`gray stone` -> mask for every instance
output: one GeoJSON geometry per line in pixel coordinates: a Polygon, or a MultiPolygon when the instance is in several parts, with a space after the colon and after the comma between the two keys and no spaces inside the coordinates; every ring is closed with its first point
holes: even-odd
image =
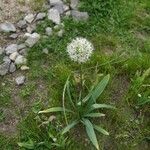
{"type": "Polygon", "coordinates": [[[56,24],[60,24],[61,20],[59,11],[56,9],[53,8],[49,10],[48,13],[48,19],[52,21],[52,22],[56,24]]]}
{"type": "Polygon", "coordinates": [[[15,60],[15,64],[18,65],[26,64],[27,60],[24,56],[20,55],[19,54],[15,60]]]}
{"type": "Polygon", "coordinates": [[[36,25],[34,24],[30,25],[26,28],[26,29],[28,33],[33,33],[36,29],[36,25]]]}
{"type": "Polygon", "coordinates": [[[64,8],[62,4],[58,4],[60,5],[55,5],[53,8],[57,10],[58,10],[59,14],[63,14],[64,12],[64,8]]]}
{"type": "Polygon", "coordinates": [[[78,21],[86,21],[89,17],[88,13],[86,12],[82,12],[74,10],[72,11],[71,12],[73,19],[77,20],[78,21]]]}
{"type": "Polygon", "coordinates": [[[11,63],[11,61],[9,57],[8,56],[4,56],[6,57],[3,57],[3,61],[6,62],[11,63]]]}
{"type": "Polygon", "coordinates": [[[70,7],[73,9],[77,9],[77,8],[79,1],[80,0],[70,0],[70,7]]]}
{"type": "Polygon", "coordinates": [[[41,20],[42,20],[46,17],[46,13],[38,13],[36,17],[36,21],[41,20]]]}
{"type": "Polygon", "coordinates": [[[25,76],[20,76],[15,79],[17,85],[20,85],[24,84],[25,80],[25,76]]]}
{"type": "Polygon", "coordinates": [[[68,17],[72,16],[71,15],[71,11],[70,10],[68,11],[64,14],[68,17]]]}
{"type": "Polygon", "coordinates": [[[10,23],[11,22],[7,22],[5,23],[1,23],[0,26],[0,31],[5,32],[16,32],[16,28],[15,28],[14,24],[10,23]]]}
{"type": "Polygon", "coordinates": [[[65,12],[69,10],[70,9],[69,6],[64,4],[63,7],[63,8],[65,12]]]}
{"type": "Polygon", "coordinates": [[[0,48],[0,55],[2,55],[4,51],[4,50],[1,46],[0,48]]]}
{"type": "Polygon", "coordinates": [[[13,62],[10,64],[9,71],[11,73],[12,73],[16,71],[16,67],[14,63],[13,62]]]}
{"type": "Polygon", "coordinates": [[[52,32],[52,28],[48,27],[46,29],[46,34],[49,36],[51,36],[53,31],[52,32]]]}
{"type": "Polygon", "coordinates": [[[11,34],[9,37],[9,38],[14,39],[16,39],[18,36],[18,34],[14,33],[15,34],[11,34]]]}
{"type": "Polygon", "coordinates": [[[39,41],[40,37],[40,35],[38,33],[34,33],[29,35],[27,40],[25,42],[26,45],[30,47],[32,47],[39,41]]]}
{"type": "Polygon", "coordinates": [[[15,53],[10,54],[9,59],[13,61],[15,61],[17,57],[19,54],[18,52],[13,52],[15,53]]]}
{"type": "Polygon", "coordinates": [[[28,23],[32,23],[35,18],[35,15],[33,14],[27,14],[29,15],[25,16],[24,21],[25,19],[28,23]]]}
{"type": "Polygon", "coordinates": [[[7,61],[5,62],[4,63],[0,65],[0,75],[3,76],[7,74],[9,70],[10,62],[7,61]]]}
{"type": "Polygon", "coordinates": [[[22,48],[19,52],[19,54],[24,55],[22,56],[27,56],[27,49],[25,47],[23,50],[22,48]]]}
{"type": "Polygon", "coordinates": [[[23,42],[22,44],[18,45],[18,50],[22,50],[22,49],[26,48],[26,46],[23,42]]]}
{"type": "Polygon", "coordinates": [[[63,37],[64,31],[65,30],[61,30],[56,34],[60,37],[63,37]]]}
{"type": "Polygon", "coordinates": [[[27,26],[27,24],[25,20],[20,20],[17,24],[17,26],[21,29],[25,29],[27,26]]]}
{"type": "Polygon", "coordinates": [[[29,67],[24,65],[23,67],[22,65],[20,69],[23,71],[31,69],[29,67]]]}
{"type": "Polygon", "coordinates": [[[44,54],[48,54],[49,52],[47,48],[44,48],[43,51],[44,54]]]}
{"type": "Polygon", "coordinates": [[[5,51],[7,55],[9,55],[15,52],[17,52],[18,48],[18,45],[16,44],[12,44],[10,45],[7,47],[6,47],[5,51]]]}
{"type": "Polygon", "coordinates": [[[62,4],[64,3],[60,0],[49,0],[50,5],[53,6],[60,4],[62,4]]]}

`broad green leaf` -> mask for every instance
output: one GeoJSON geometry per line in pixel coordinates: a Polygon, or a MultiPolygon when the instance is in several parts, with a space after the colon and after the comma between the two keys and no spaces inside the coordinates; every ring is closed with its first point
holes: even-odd
{"type": "Polygon", "coordinates": [[[74,121],[68,125],[63,129],[62,134],[65,134],[67,132],[77,124],[80,122],[76,120],[74,121]]]}
{"type": "MultiPolygon", "coordinates": [[[[98,98],[102,93],[106,87],[108,83],[110,76],[111,75],[108,75],[104,77],[99,83],[96,87],[97,88],[93,88],[86,97],[82,100],[83,102],[84,103],[90,99],[90,97],[92,101],[93,99],[96,103],[96,101],[98,98]]],[[[81,105],[80,101],[78,104],[79,105],[81,105]]]]}
{"type": "MultiPolygon", "coordinates": [[[[54,108],[50,108],[42,111],[39,111],[39,114],[43,113],[47,113],[58,112],[64,112],[64,108],[60,107],[52,107],[54,108]]],[[[73,112],[71,110],[65,109],[66,112],[73,112]]]]}
{"type": "Polygon", "coordinates": [[[98,150],[99,150],[99,146],[98,143],[94,129],[92,123],[87,119],[83,119],[83,122],[86,127],[86,131],[89,138],[93,144],[96,148],[98,150]]]}
{"type": "Polygon", "coordinates": [[[110,105],[104,104],[93,104],[90,109],[89,112],[90,112],[96,109],[104,108],[111,109],[115,109],[115,107],[110,105]]]}
{"type": "Polygon", "coordinates": [[[21,142],[23,143],[19,142],[18,145],[18,146],[28,149],[34,149],[35,147],[35,146],[32,140],[27,141],[29,142],[21,142]]]}
{"type": "Polygon", "coordinates": [[[99,126],[96,125],[92,125],[95,127],[93,128],[105,135],[109,135],[109,134],[106,130],[99,126]]]}
{"type": "Polygon", "coordinates": [[[106,115],[102,113],[89,113],[91,114],[86,114],[85,117],[93,117],[91,118],[98,117],[104,117],[106,115]]]}

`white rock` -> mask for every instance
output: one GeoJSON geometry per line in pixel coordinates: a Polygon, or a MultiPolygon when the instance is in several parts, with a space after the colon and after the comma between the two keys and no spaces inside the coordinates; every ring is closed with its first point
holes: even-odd
{"type": "Polygon", "coordinates": [[[5,51],[7,55],[9,55],[15,52],[17,52],[18,48],[18,45],[16,44],[12,44],[10,45],[7,47],[6,47],[5,51]]]}
{"type": "Polygon", "coordinates": [[[48,13],[48,19],[52,21],[52,22],[56,24],[60,24],[61,22],[60,14],[58,10],[53,8],[49,10],[48,13]]]}
{"type": "Polygon", "coordinates": [[[52,32],[52,28],[48,27],[46,29],[46,34],[49,36],[51,36],[53,31],[52,32]]]}
{"type": "Polygon", "coordinates": [[[64,3],[60,0],[49,0],[50,5],[52,6],[60,4],[62,4],[64,3]]]}
{"type": "Polygon", "coordinates": [[[29,67],[24,65],[23,67],[22,65],[20,69],[23,71],[28,70],[29,70],[29,67]]]}
{"type": "Polygon", "coordinates": [[[26,64],[27,60],[24,56],[20,55],[19,54],[15,60],[15,64],[18,65],[26,64]]]}
{"type": "Polygon", "coordinates": [[[27,24],[25,20],[20,20],[17,24],[17,26],[21,29],[23,29],[27,27],[27,24]]]}
{"type": "Polygon", "coordinates": [[[35,15],[31,14],[27,14],[29,15],[25,16],[24,21],[25,19],[28,23],[32,23],[35,18],[35,15]]]}
{"type": "Polygon", "coordinates": [[[38,13],[36,17],[36,21],[44,19],[46,17],[46,13],[38,13]]]}
{"type": "Polygon", "coordinates": [[[0,31],[5,32],[16,32],[16,30],[15,26],[11,23],[9,22],[5,22],[7,23],[1,23],[0,26],[0,31]]]}
{"type": "Polygon", "coordinates": [[[11,39],[16,39],[18,36],[18,34],[14,34],[16,33],[12,34],[9,36],[11,39]]]}
{"type": "Polygon", "coordinates": [[[9,68],[9,72],[12,73],[16,71],[16,67],[14,63],[11,63],[9,68]]]}
{"type": "Polygon", "coordinates": [[[35,45],[39,40],[40,39],[40,35],[38,33],[34,33],[29,35],[27,40],[25,42],[27,46],[31,47],[35,45]]]}
{"type": "Polygon", "coordinates": [[[15,79],[17,85],[20,85],[24,84],[25,80],[25,76],[20,76],[15,79]]]}
{"type": "Polygon", "coordinates": [[[9,58],[11,59],[9,60],[15,61],[15,60],[19,54],[18,52],[13,52],[15,53],[10,54],[9,58]]]}

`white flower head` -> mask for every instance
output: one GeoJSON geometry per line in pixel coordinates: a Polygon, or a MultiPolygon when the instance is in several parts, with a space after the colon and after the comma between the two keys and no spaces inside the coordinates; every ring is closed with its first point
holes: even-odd
{"type": "Polygon", "coordinates": [[[69,43],[67,47],[67,51],[69,55],[69,56],[71,59],[72,60],[79,63],[85,63],[90,57],[91,56],[94,49],[93,45],[88,40],[84,38],[79,37],[75,39],[70,43],[69,43]]]}

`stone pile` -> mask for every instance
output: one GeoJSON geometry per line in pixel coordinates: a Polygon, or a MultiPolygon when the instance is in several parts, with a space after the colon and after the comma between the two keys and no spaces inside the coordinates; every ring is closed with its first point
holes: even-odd
{"type": "MultiPolygon", "coordinates": [[[[54,27],[46,27],[45,32],[46,36],[52,36],[53,34],[53,30],[59,29],[56,34],[60,37],[62,37],[64,33],[64,24],[62,23],[63,17],[68,16],[66,17],[72,16],[74,20],[79,21],[86,21],[89,17],[87,12],[82,12],[78,11],[78,8],[79,0],[70,0],[70,4],[69,2],[68,4],[66,0],[50,0],[47,2],[49,2],[47,6],[46,5],[47,11],[48,12],[40,12],[36,14],[32,14],[32,13],[28,14],[22,19],[20,20],[15,24],[9,22],[5,22],[0,24],[0,32],[3,32],[8,34],[9,38],[13,39],[17,39],[19,35],[20,32],[24,34],[22,37],[21,41],[25,41],[21,43],[20,43],[18,38],[18,43],[13,43],[2,48],[0,46],[0,55],[3,55],[3,61],[0,65],[0,76],[3,76],[9,73],[13,73],[14,72],[18,69],[25,70],[29,70],[29,66],[26,66],[27,61],[26,57],[28,49],[32,47],[40,40],[41,36],[37,33],[35,32],[37,23],[38,23],[46,18],[50,20],[54,23],[54,27]]],[[[21,76],[16,78],[16,84],[19,85],[23,84],[25,80],[25,76],[21,76]]],[[[43,52],[48,55],[48,50],[44,48],[43,52]]]]}

